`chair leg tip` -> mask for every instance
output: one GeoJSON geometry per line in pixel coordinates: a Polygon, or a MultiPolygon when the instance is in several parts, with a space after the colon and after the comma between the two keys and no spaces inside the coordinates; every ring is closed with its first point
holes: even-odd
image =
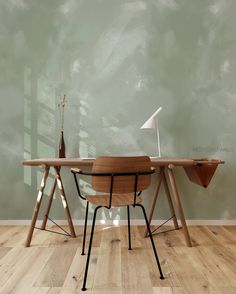
{"type": "Polygon", "coordinates": [[[84,286],[81,290],[82,291],[86,291],[87,290],[84,286]]]}
{"type": "Polygon", "coordinates": [[[164,276],[160,276],[160,279],[163,280],[165,279],[164,276]]]}
{"type": "Polygon", "coordinates": [[[81,254],[82,256],[86,254],[82,252],[81,254]]]}

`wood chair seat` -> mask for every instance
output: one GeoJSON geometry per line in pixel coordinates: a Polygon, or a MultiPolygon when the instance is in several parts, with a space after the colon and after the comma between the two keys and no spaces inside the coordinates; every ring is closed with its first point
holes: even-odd
{"type": "MultiPolygon", "coordinates": [[[[134,201],[134,195],[132,194],[113,194],[112,197],[112,201],[111,205],[112,207],[123,206],[133,205],[134,201]]],[[[100,206],[108,207],[109,206],[110,196],[109,194],[105,194],[101,195],[86,195],[85,197],[87,201],[95,205],[100,206]]],[[[136,204],[140,204],[142,202],[142,198],[139,196],[137,196],[136,199],[136,204]]]]}

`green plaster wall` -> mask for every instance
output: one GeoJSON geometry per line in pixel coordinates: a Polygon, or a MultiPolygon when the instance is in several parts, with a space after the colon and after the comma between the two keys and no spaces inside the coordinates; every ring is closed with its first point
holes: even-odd
{"type": "MultiPolygon", "coordinates": [[[[111,0],[0,0],[0,97],[1,101],[0,124],[0,219],[30,219],[41,174],[40,169],[27,167],[23,168],[20,162],[25,158],[52,157],[56,155],[59,137],[58,97],[65,93],[69,96],[65,111],[65,134],[68,156],[82,156],[143,154],[156,155],[155,133],[138,129],[159,106],[163,107],[159,120],[162,154],[166,156],[219,158],[227,162],[217,170],[214,178],[207,189],[190,183],[181,169],[175,171],[187,219],[236,219],[235,142],[236,114],[236,1],[210,0],[149,0],[145,1],[111,0]]],[[[77,200],[73,180],[68,169],[63,171],[64,184],[74,218],[83,219],[84,205],[77,200]]],[[[164,218],[168,216],[167,204],[162,194],[154,218],[164,218]]],[[[60,200],[57,194],[52,214],[56,218],[64,218],[60,200]]],[[[110,215],[106,210],[102,214],[103,218],[118,218],[115,209],[110,215]]],[[[148,208],[154,186],[146,193],[145,202],[148,208]]],[[[132,217],[139,218],[141,213],[135,210],[132,217]]],[[[85,190],[89,190],[89,183],[83,182],[85,190]]],[[[126,217],[123,211],[121,217],[126,217]]]]}

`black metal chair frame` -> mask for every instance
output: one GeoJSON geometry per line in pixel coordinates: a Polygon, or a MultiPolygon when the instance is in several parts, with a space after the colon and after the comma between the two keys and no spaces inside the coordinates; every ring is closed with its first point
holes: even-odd
{"type": "MultiPolygon", "coordinates": [[[[109,192],[110,197],[108,206],[96,206],[93,217],[91,232],[88,251],[87,259],[84,277],[82,291],[86,291],[86,284],[89,265],[91,251],[93,238],[96,219],[97,212],[100,208],[104,207],[108,209],[112,207],[113,183],[115,177],[124,176],[134,176],[135,179],[134,184],[134,200],[132,206],[134,207],[138,206],[141,207],[144,217],[148,231],[152,246],[153,250],[156,260],[160,275],[160,279],[164,279],[156,248],[153,239],[151,230],[148,221],[145,209],[143,205],[139,203],[136,203],[136,198],[143,192],[141,191],[137,192],[138,177],[142,175],[148,175],[154,173],[155,169],[151,167],[151,170],[146,172],[128,173],[100,173],[88,172],[80,170],[70,170],[73,174],[76,185],[77,191],[80,198],[87,201],[85,218],[83,238],[82,252],[81,255],[85,255],[84,249],[85,249],[86,236],[87,226],[88,211],[89,207],[89,201],[81,193],[79,185],[77,178],[77,174],[89,176],[111,176],[110,189],[110,194],[109,192]]],[[[129,245],[128,249],[132,251],[131,245],[131,241],[130,218],[130,214],[129,205],[127,205],[128,230],[128,237],[129,245]]]]}

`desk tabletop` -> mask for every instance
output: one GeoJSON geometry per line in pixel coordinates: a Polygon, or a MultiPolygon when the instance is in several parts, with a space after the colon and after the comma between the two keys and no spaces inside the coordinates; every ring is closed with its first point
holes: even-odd
{"type": "Polygon", "coordinates": [[[90,159],[86,158],[87,159],[79,158],[39,158],[41,159],[37,159],[25,160],[21,163],[26,166],[56,166],[75,167],[88,166],[92,166],[94,159],[90,159]]]}
{"type": "MultiPolygon", "coordinates": [[[[69,167],[75,167],[92,166],[93,163],[95,159],[93,158],[41,158],[39,159],[24,160],[22,163],[24,166],[52,166],[56,167],[60,166],[69,167]]],[[[179,158],[160,158],[154,157],[156,158],[151,158],[151,162],[154,167],[163,166],[167,166],[171,164],[175,166],[191,166],[200,164],[204,165],[205,164],[209,165],[210,164],[220,164],[224,163],[224,161],[212,159],[205,159],[207,158],[201,159],[179,158]]]]}

